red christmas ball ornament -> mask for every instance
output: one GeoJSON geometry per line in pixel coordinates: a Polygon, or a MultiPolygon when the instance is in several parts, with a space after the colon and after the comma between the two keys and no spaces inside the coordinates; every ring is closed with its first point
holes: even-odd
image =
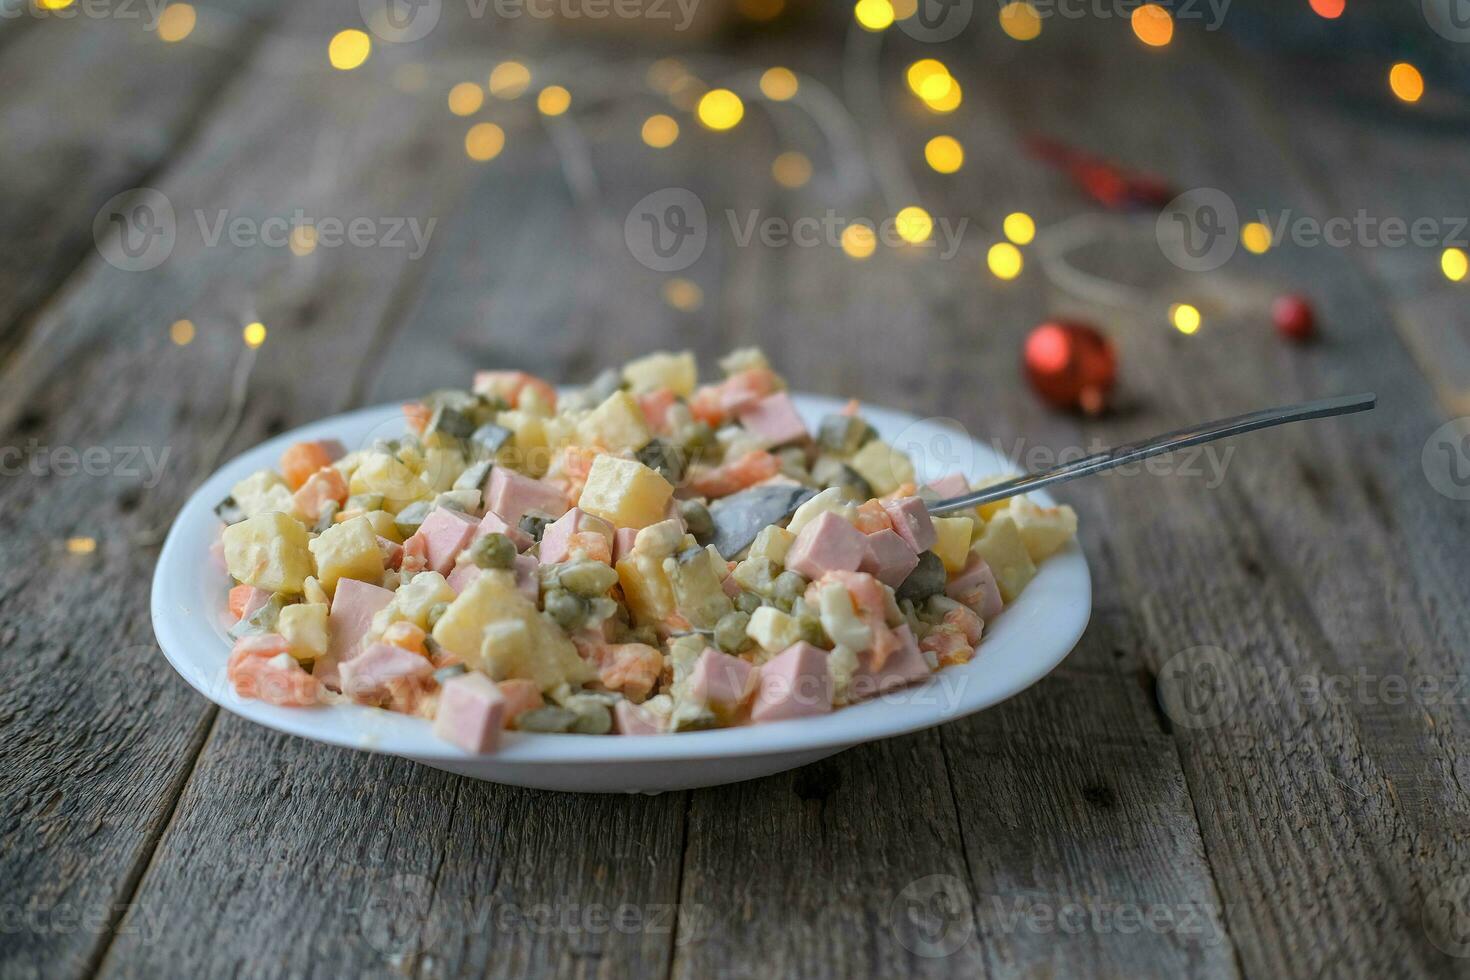
{"type": "Polygon", "coordinates": [[[1272,305],[1272,317],[1276,328],[1280,334],[1288,339],[1299,342],[1309,340],[1315,334],[1315,315],[1312,307],[1306,298],[1296,294],[1287,294],[1276,298],[1272,305]]]}
{"type": "Polygon", "coordinates": [[[1101,413],[1106,407],[1116,379],[1116,355],[1112,343],[1094,327],[1080,322],[1048,321],[1037,326],[1027,335],[1023,348],[1023,368],[1028,381],[1041,398],[1059,408],[1082,411],[1093,415],[1101,413]]]}

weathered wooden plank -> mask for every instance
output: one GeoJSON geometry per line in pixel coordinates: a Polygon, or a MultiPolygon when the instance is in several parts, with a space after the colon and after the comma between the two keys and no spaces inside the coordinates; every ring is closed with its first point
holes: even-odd
{"type": "MultiPolygon", "coordinates": [[[[257,315],[271,325],[235,446],[341,407],[349,396],[358,359],[342,352],[370,350],[376,323],[408,261],[403,250],[324,247],[299,260],[286,248],[209,244],[196,228],[196,211],[214,222],[217,209],[255,221],[302,207],[313,217],[433,216],[453,174],[435,182],[389,181],[390,161],[411,157],[427,171],[462,154],[457,135],[444,139],[414,124],[409,101],[393,92],[378,102],[384,128],[352,126],[359,91],[349,76],[296,77],[259,71],[237,83],[184,160],[158,180],[180,219],[173,256],[149,273],[124,272],[93,255],[7,365],[0,402],[0,426],[25,454],[25,473],[0,487],[5,538],[33,560],[8,564],[0,580],[6,646],[14,661],[1,697],[7,722],[3,880],[37,906],[36,919],[4,944],[5,969],[75,975],[91,968],[126,910],[215,712],[172,674],[153,645],[147,615],[150,572],[154,529],[167,523],[211,456],[241,346],[240,325],[257,315]],[[183,315],[197,323],[197,338],[182,348],[169,341],[169,323],[183,315]],[[78,474],[74,456],[96,447],[106,457],[105,475],[78,474]],[[71,555],[61,544],[70,535],[95,536],[95,554],[71,555]],[[141,463],[132,448],[151,449],[159,472],[130,475],[141,463]],[[318,157],[324,146],[344,161],[325,182],[318,157]],[[334,359],[343,368],[325,373],[311,367],[334,359]]],[[[154,894],[147,891],[125,920],[122,940],[161,958],[164,973],[181,967],[144,927],[154,894]]],[[[182,913],[171,907],[165,930],[172,935],[182,913]]]]}
{"type": "Polygon", "coordinates": [[[248,0],[216,25],[209,10],[200,15],[210,29],[211,47],[192,42],[166,44],[143,28],[152,16],[143,4],[119,6],[131,17],[19,17],[0,46],[0,86],[8,95],[0,109],[0,127],[7,136],[0,144],[0,223],[7,231],[0,243],[0,353],[13,349],[28,318],[77,266],[93,253],[93,218],[112,195],[148,182],[175,148],[188,141],[220,90],[235,73],[276,11],[276,0],[248,0]]]}

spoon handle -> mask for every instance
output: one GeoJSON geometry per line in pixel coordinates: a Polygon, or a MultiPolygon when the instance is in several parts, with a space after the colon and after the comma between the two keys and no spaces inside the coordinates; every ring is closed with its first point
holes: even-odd
{"type": "Polygon", "coordinates": [[[1286,423],[1348,414],[1372,409],[1376,403],[1376,394],[1364,393],[1323,399],[1258,411],[1204,423],[1163,434],[1145,441],[1123,445],[932,504],[927,509],[932,513],[945,513],[1003,499],[1179,449],[1286,423]]]}

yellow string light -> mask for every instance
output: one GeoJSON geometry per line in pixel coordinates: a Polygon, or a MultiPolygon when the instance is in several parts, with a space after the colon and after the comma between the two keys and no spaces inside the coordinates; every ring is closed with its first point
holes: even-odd
{"type": "Polygon", "coordinates": [[[1001,7],[998,16],[999,24],[1006,35],[1017,41],[1029,41],[1035,39],[1042,32],[1042,21],[1036,8],[1026,0],[1016,0],[1001,7]]]}
{"type": "Polygon", "coordinates": [[[1167,9],[1155,3],[1146,3],[1134,9],[1130,18],[1132,28],[1136,36],[1146,45],[1156,47],[1165,47],[1171,42],[1174,29],[1173,17],[1167,9]]]}
{"type": "Polygon", "coordinates": [[[743,117],[744,111],[743,103],[737,94],[727,89],[713,89],[702,96],[697,105],[697,116],[700,122],[709,129],[719,131],[729,130],[738,124],[743,117]]]}
{"type": "Polygon", "coordinates": [[[679,127],[676,120],[665,114],[656,114],[647,118],[641,128],[641,138],[645,144],[654,148],[665,148],[671,145],[677,140],[679,133],[679,127]]]}
{"type": "Polygon", "coordinates": [[[759,85],[762,92],[766,97],[775,101],[787,101],[797,94],[799,87],[799,82],[795,74],[787,68],[776,66],[767,70],[762,74],[759,85]]]}
{"type": "Polygon", "coordinates": [[[243,338],[246,345],[252,349],[259,348],[266,340],[267,330],[263,323],[257,321],[249,324],[243,329],[243,338]]]}
{"type": "Polygon", "coordinates": [[[502,128],[494,123],[484,122],[470,127],[465,136],[465,150],[470,159],[480,162],[486,162],[493,159],[500,154],[505,144],[505,134],[502,128]]]}
{"type": "Polygon", "coordinates": [[[571,94],[565,87],[558,85],[551,85],[541,90],[537,98],[537,109],[546,116],[558,116],[566,112],[571,103],[571,94]]]}
{"type": "Polygon", "coordinates": [[[843,251],[851,258],[858,261],[866,260],[872,255],[876,247],[876,236],[872,228],[862,224],[853,224],[847,226],[842,232],[840,242],[843,251]]]}
{"type": "Polygon", "coordinates": [[[1390,88],[1395,96],[1406,103],[1418,102],[1424,92],[1425,86],[1422,74],[1415,66],[1406,62],[1399,62],[1392,67],[1389,76],[1390,88]]]}
{"type": "Polygon", "coordinates": [[[95,538],[88,536],[74,536],[66,539],[65,546],[68,552],[75,555],[85,555],[95,552],[97,544],[95,538]]]}
{"type": "Polygon", "coordinates": [[[1200,312],[1195,306],[1185,303],[1175,303],[1169,307],[1169,319],[1172,325],[1181,333],[1185,335],[1193,335],[1200,329],[1202,318],[1200,312]]]}
{"type": "Polygon", "coordinates": [[[196,27],[197,15],[194,7],[186,3],[173,3],[166,7],[160,16],[157,25],[157,32],[160,39],[170,43],[181,41],[188,37],[196,27]]]}
{"type": "Polygon", "coordinates": [[[1464,250],[1454,247],[1443,249],[1440,263],[1443,274],[1452,282],[1462,282],[1470,272],[1470,259],[1464,250]]]}
{"type": "Polygon", "coordinates": [[[349,28],[340,32],[333,36],[328,45],[328,60],[332,67],[345,71],[357,68],[367,60],[371,52],[371,39],[364,31],[349,28]]]}
{"type": "Polygon", "coordinates": [[[192,342],[196,334],[196,327],[189,319],[181,319],[171,324],[169,332],[171,341],[178,346],[185,346],[192,342]]]}
{"type": "Polygon", "coordinates": [[[896,231],[905,242],[916,244],[928,240],[933,228],[933,219],[925,209],[916,205],[910,205],[900,210],[895,217],[896,231]]]}
{"type": "Polygon", "coordinates": [[[488,87],[491,95],[500,99],[512,100],[519,97],[530,84],[531,74],[527,66],[515,61],[508,61],[497,64],[488,77],[488,87]]]}
{"type": "Polygon", "coordinates": [[[1006,216],[1003,220],[1002,228],[1005,235],[1010,241],[1018,245],[1028,245],[1035,237],[1035,224],[1031,216],[1023,212],[1015,212],[1006,216]]]}
{"type": "Polygon", "coordinates": [[[69,8],[75,0],[38,0],[38,4],[42,9],[50,11],[57,11],[69,8]]]}
{"type": "Polygon", "coordinates": [[[893,6],[888,0],[858,0],[854,8],[854,14],[860,26],[867,30],[875,32],[884,30],[892,24],[895,18],[893,6]]]}
{"type": "Polygon", "coordinates": [[[964,149],[956,138],[946,135],[939,135],[929,140],[925,147],[925,159],[929,166],[936,171],[943,174],[952,174],[961,169],[964,163],[964,149]]]}
{"type": "Polygon", "coordinates": [[[1271,248],[1272,238],[1269,227],[1261,222],[1249,222],[1242,226],[1240,234],[1240,239],[1243,246],[1249,253],[1258,255],[1263,254],[1271,248]]]}
{"type": "Polygon", "coordinates": [[[477,83],[466,81],[455,85],[450,89],[447,99],[449,109],[454,114],[460,116],[468,116],[474,114],[482,107],[484,99],[484,91],[477,83]]]}
{"type": "Polygon", "coordinates": [[[987,265],[992,274],[1004,281],[1013,280],[1021,273],[1025,261],[1019,249],[1009,242],[999,242],[992,245],[987,252],[987,265]]]}
{"type": "Polygon", "coordinates": [[[777,183],[788,189],[794,189],[804,186],[810,179],[812,172],[812,166],[808,158],[800,152],[788,151],[777,156],[772,164],[772,174],[777,183]]]}

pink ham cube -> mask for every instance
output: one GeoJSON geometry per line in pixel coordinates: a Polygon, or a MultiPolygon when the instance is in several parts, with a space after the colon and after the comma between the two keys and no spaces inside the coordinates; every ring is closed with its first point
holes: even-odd
{"type": "Polygon", "coordinates": [[[583,532],[594,532],[602,534],[608,541],[609,553],[613,546],[613,528],[608,522],[586,513],[578,507],[574,507],[544,529],[541,541],[540,560],[545,564],[565,562],[570,556],[569,547],[572,535],[583,532]]]}
{"type": "Polygon", "coordinates": [[[502,723],[507,729],[520,714],[542,707],[544,703],[538,684],[528,679],[512,678],[497,682],[496,687],[505,702],[505,709],[502,723]]]}
{"type": "MultiPolygon", "coordinates": [[[[514,571],[517,590],[533,604],[538,601],[539,593],[538,561],[534,555],[520,554],[515,557],[514,571]]],[[[458,563],[446,579],[448,586],[458,594],[462,593],[469,585],[483,573],[482,569],[466,559],[458,563]]]]}
{"type": "Polygon", "coordinates": [[[941,499],[947,499],[963,495],[969,491],[969,484],[963,474],[956,472],[940,478],[928,484],[927,488],[931,490],[941,499]]]}
{"type": "Polygon", "coordinates": [[[639,529],[633,528],[617,528],[614,533],[613,552],[614,563],[620,561],[632,551],[639,529]]]}
{"type": "Polygon", "coordinates": [[[896,589],[918,565],[919,559],[913,548],[893,530],[886,528],[867,535],[869,554],[860,567],[861,571],[869,573],[888,586],[896,589]]]}
{"type": "Polygon", "coordinates": [[[850,523],[835,513],[829,511],[821,514],[803,528],[796,538],[787,554],[786,567],[814,581],[828,571],[857,571],[868,557],[869,549],[866,536],[850,523]]]}
{"type": "Polygon", "coordinates": [[[391,569],[396,569],[400,568],[403,556],[403,545],[379,535],[377,538],[380,550],[383,555],[384,567],[391,569]]]}
{"type": "Polygon", "coordinates": [[[803,640],[791,646],[760,667],[751,714],[752,721],[758,723],[805,717],[831,712],[832,686],[826,652],[803,640]]]}
{"type": "Polygon", "coordinates": [[[568,511],[568,503],[562,491],[553,485],[526,476],[503,466],[497,466],[491,472],[486,491],[486,507],[510,525],[516,525],[528,511],[536,510],[557,519],[568,511]]]}
{"type": "Polygon", "coordinates": [[[796,409],[789,394],[782,392],[766,396],[741,407],[736,414],[740,423],[748,430],[773,447],[807,438],[808,433],[805,424],[796,409]]]}
{"type": "Polygon", "coordinates": [[[446,583],[457,595],[463,592],[482,573],[481,569],[472,562],[467,559],[459,562],[446,578],[446,583]]]}
{"type": "Polygon", "coordinates": [[[651,714],[639,706],[624,700],[616,703],[613,708],[615,728],[619,735],[630,736],[661,734],[660,728],[651,714]]]}
{"type": "Polygon", "coordinates": [[[707,647],[696,662],[688,683],[688,692],[692,700],[705,702],[718,716],[727,719],[735,714],[750,692],[753,667],[749,662],[707,647]]]}
{"type": "Polygon", "coordinates": [[[456,558],[469,544],[475,532],[478,522],[464,513],[445,507],[437,507],[429,513],[411,539],[421,546],[426,559],[427,567],[446,576],[454,566],[456,558]]]}
{"type": "Polygon", "coordinates": [[[475,532],[472,541],[491,533],[500,533],[506,535],[520,552],[530,547],[534,540],[531,536],[517,527],[509,524],[493,511],[489,511],[484,516],[475,532]]]}
{"type": "Polygon", "coordinates": [[[918,496],[882,501],[882,506],[892,522],[896,533],[917,553],[931,549],[938,539],[925,504],[918,496]]]}
{"type": "Polygon", "coordinates": [[[1003,602],[992,570],[980,555],[972,553],[964,569],[949,582],[946,588],[946,595],[969,607],[987,622],[1000,613],[1003,607],[1003,602]]]}
{"type": "Polygon", "coordinates": [[[387,697],[401,697],[406,690],[427,679],[433,672],[433,664],[422,655],[392,644],[377,642],[371,644],[356,656],[340,664],[341,692],[359,701],[376,702],[387,697]]]}
{"type": "Polygon", "coordinates": [[[878,657],[872,650],[858,654],[859,669],[854,673],[851,690],[853,699],[857,700],[909,684],[929,676],[932,672],[908,625],[904,624],[891,631],[896,644],[879,666],[875,666],[878,657]]]}
{"type": "Polygon", "coordinates": [[[392,600],[394,593],[387,589],[354,579],[343,578],[339,580],[331,602],[329,614],[329,642],[327,655],[314,664],[313,674],[325,684],[335,690],[340,690],[339,666],[359,653],[361,641],[367,634],[374,616],[392,600]]]}
{"type": "Polygon", "coordinates": [[[504,721],[507,703],[495,684],[483,674],[470,672],[455,677],[443,683],[433,727],[436,736],[470,753],[491,753],[497,748],[504,721]]]}

